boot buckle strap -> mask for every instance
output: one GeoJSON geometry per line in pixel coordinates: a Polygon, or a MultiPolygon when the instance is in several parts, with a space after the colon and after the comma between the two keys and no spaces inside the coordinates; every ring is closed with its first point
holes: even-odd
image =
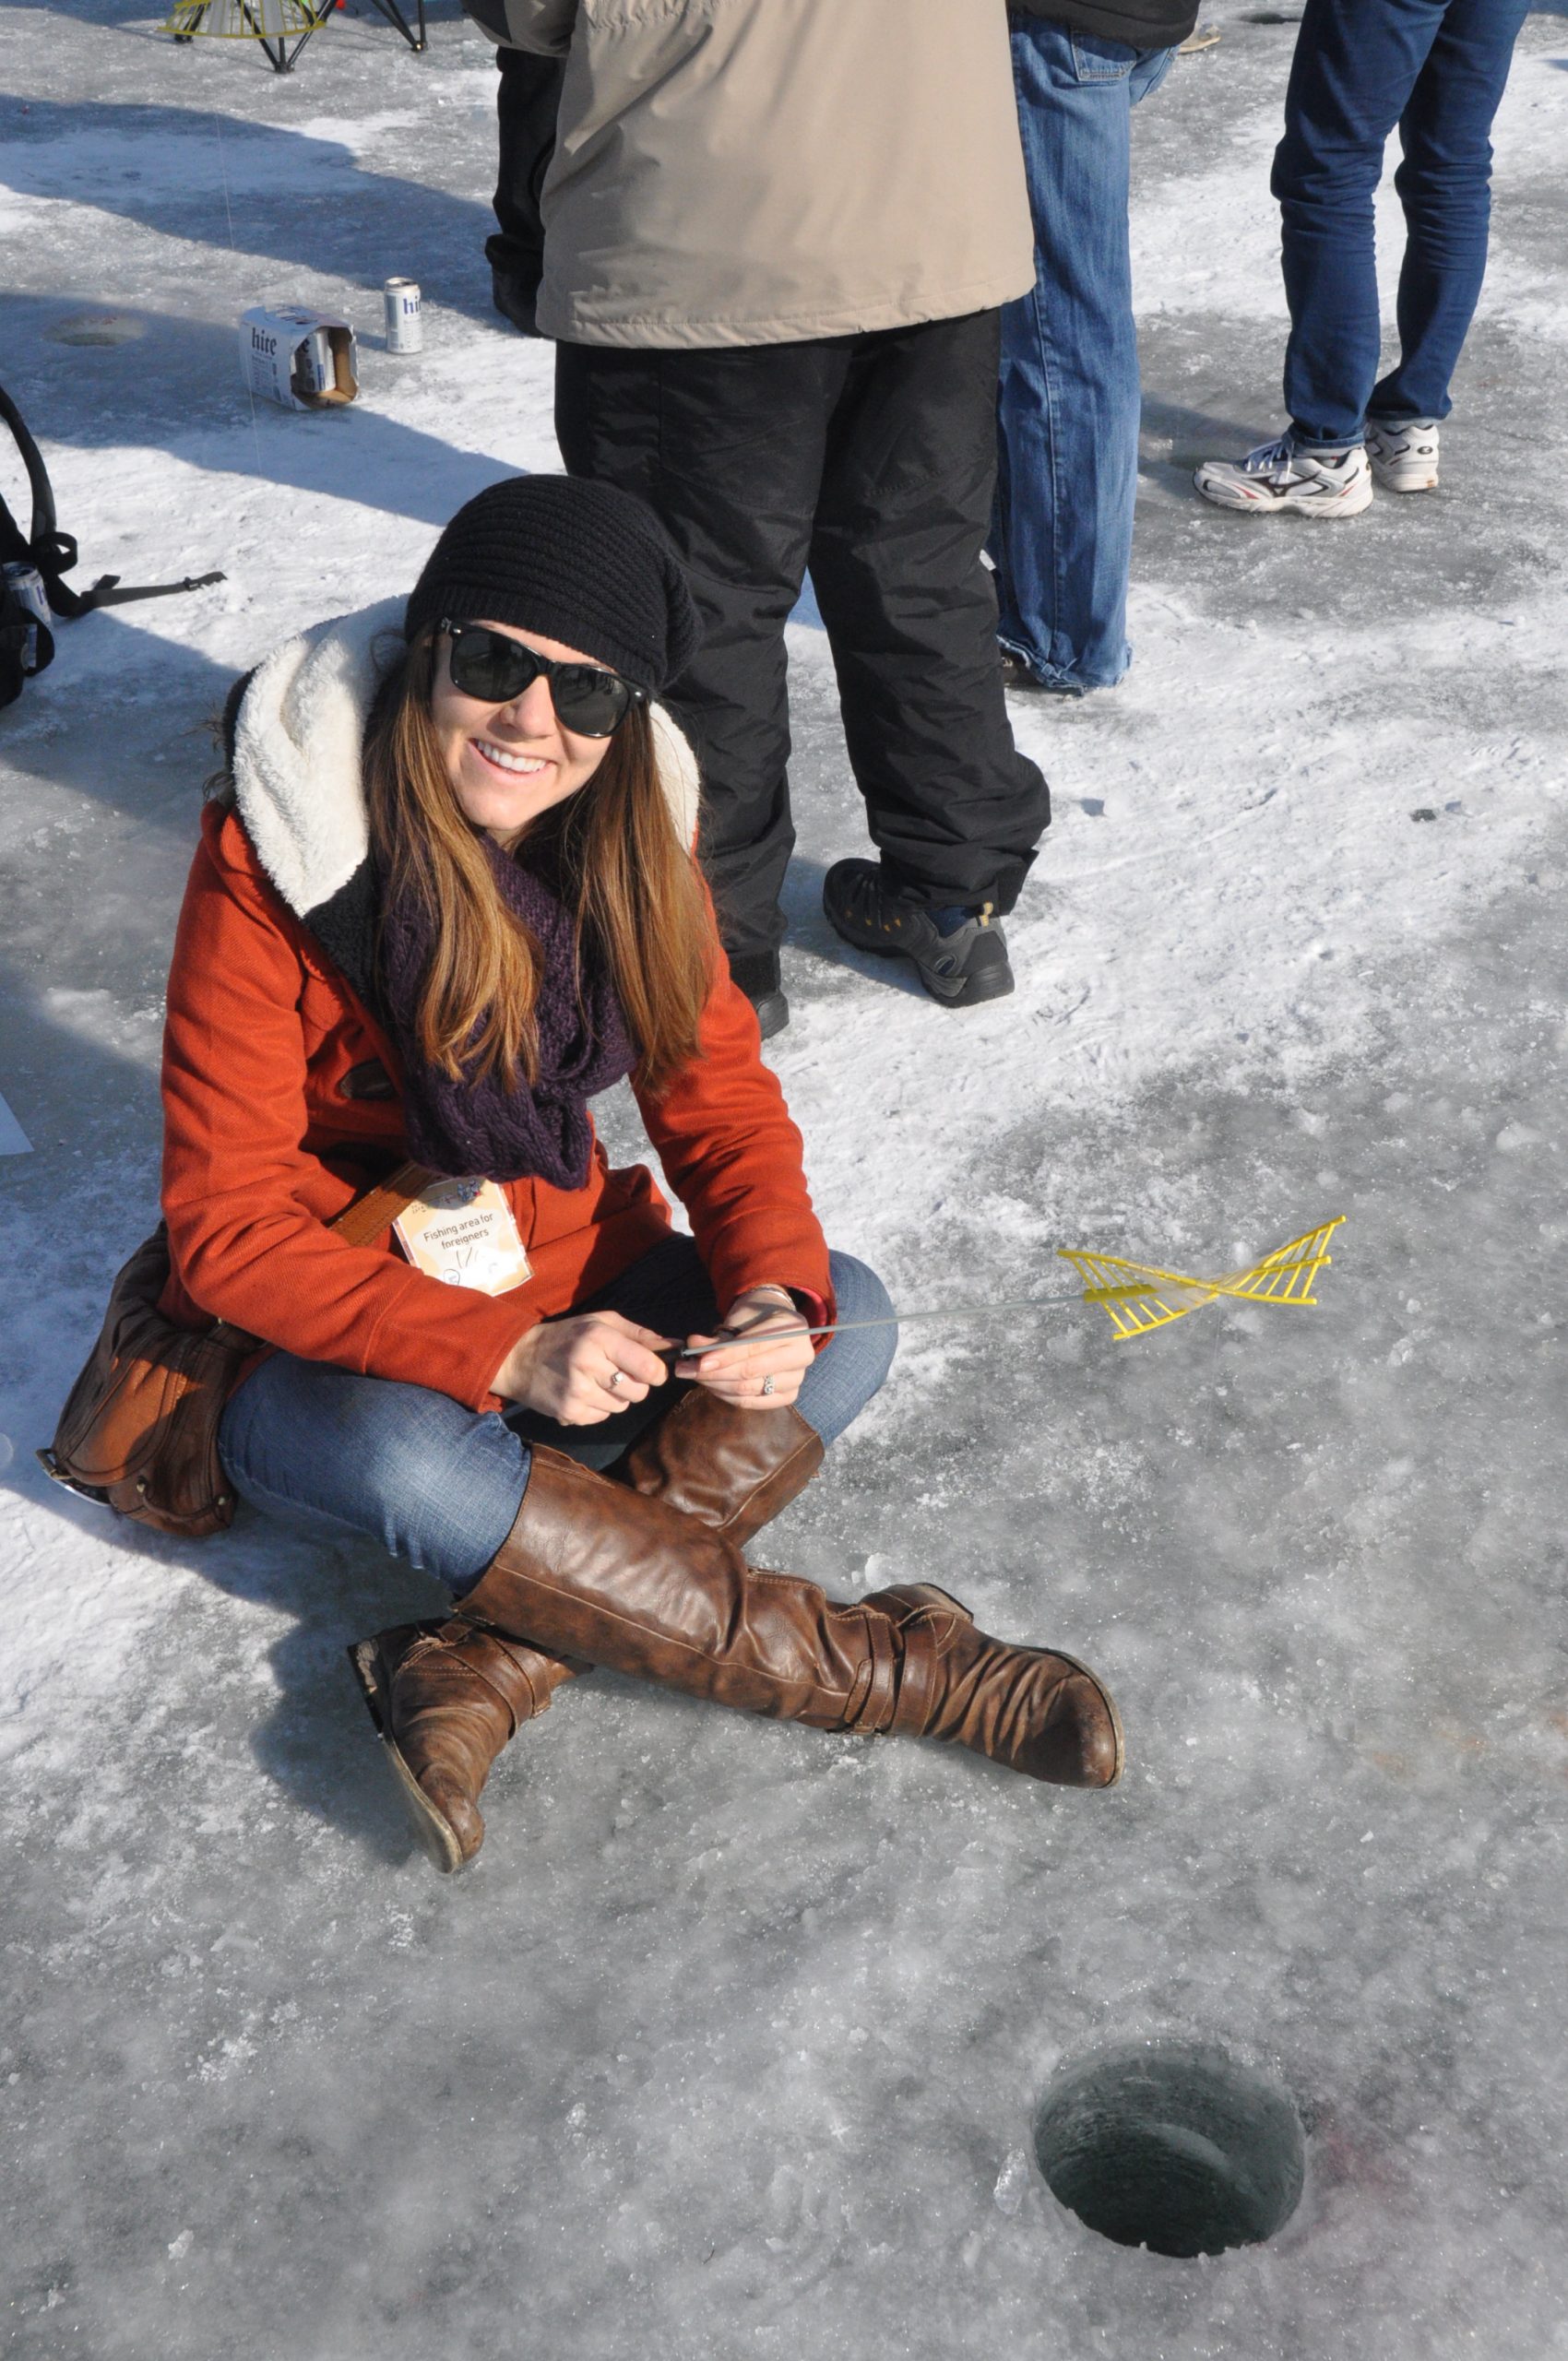
{"type": "Polygon", "coordinates": [[[940,1648],[932,1621],[923,1616],[904,1625],[901,1633],[903,1644],[897,1703],[891,1728],[898,1734],[919,1736],[929,1725],[936,1700],[940,1648]]]}
{"type": "Polygon", "coordinates": [[[873,1611],[864,1618],[870,1654],[864,1697],[852,1726],[868,1735],[884,1734],[893,1724],[897,1700],[897,1644],[892,1624],[886,1617],[873,1611]]]}
{"type": "Polygon", "coordinates": [[[516,1736],[523,1723],[547,1711],[551,1700],[547,1687],[542,1693],[523,1656],[528,1651],[505,1635],[471,1622],[458,1614],[450,1620],[461,1627],[462,1637],[443,1643],[472,1679],[477,1680],[501,1703],[510,1720],[509,1738],[516,1736]],[[521,1710],[524,1697],[512,1691],[494,1677],[493,1659],[497,1650],[520,1683],[527,1698],[527,1711],[521,1710]]]}

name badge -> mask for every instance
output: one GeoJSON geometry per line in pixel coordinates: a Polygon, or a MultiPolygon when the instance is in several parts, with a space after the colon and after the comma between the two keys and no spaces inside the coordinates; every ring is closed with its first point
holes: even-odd
{"type": "Polygon", "coordinates": [[[492,1180],[433,1178],[396,1220],[393,1231],[405,1255],[415,1267],[447,1285],[496,1296],[514,1289],[531,1277],[531,1267],[514,1216],[500,1186],[492,1180]]]}

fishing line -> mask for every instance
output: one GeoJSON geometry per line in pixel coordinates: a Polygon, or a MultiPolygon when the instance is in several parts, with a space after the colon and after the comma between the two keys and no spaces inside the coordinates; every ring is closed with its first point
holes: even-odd
{"type": "MultiPolygon", "coordinates": [[[[232,259],[237,255],[237,249],[227,172],[222,113],[218,111],[216,116],[220,174],[232,259]]],[[[247,371],[245,378],[256,471],[258,481],[266,481],[259,435],[255,392],[247,371]]]]}
{"type": "Polygon", "coordinates": [[[923,1321],[980,1317],[1002,1313],[1042,1311],[1084,1304],[1082,1292],[1075,1290],[1063,1294],[979,1304],[928,1308],[865,1320],[824,1324],[786,1331],[744,1331],[731,1336],[720,1335],[713,1344],[688,1348],[684,1347],[665,1347],[659,1357],[676,1359],[698,1359],[710,1353],[759,1344],[775,1344],[790,1335],[830,1336],[844,1333],[886,1326],[901,1327],[923,1321]]]}

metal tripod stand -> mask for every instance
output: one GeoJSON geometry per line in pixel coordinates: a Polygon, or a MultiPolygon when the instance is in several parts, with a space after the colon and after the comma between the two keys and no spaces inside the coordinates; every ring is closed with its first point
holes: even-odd
{"type": "MultiPolygon", "coordinates": [[[[291,73],[303,48],[334,12],[335,0],[297,0],[278,12],[267,6],[267,0],[197,0],[177,8],[169,27],[176,42],[185,43],[208,31],[207,19],[216,7],[235,22],[235,31],[257,41],[276,73],[291,73]],[[270,26],[265,19],[274,14],[279,20],[270,26]]],[[[425,0],[415,0],[415,21],[411,27],[397,0],[371,0],[371,4],[418,54],[427,50],[425,0]]]]}

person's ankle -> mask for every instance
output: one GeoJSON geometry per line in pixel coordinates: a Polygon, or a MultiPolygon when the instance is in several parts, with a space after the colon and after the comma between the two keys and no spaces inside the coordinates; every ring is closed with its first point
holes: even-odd
{"type": "Polygon", "coordinates": [[[1289,430],[1287,438],[1291,453],[1304,455],[1314,459],[1331,461],[1362,447],[1364,441],[1364,432],[1347,437],[1320,437],[1308,431],[1293,424],[1289,430]]]}
{"type": "Polygon", "coordinates": [[[731,979],[746,995],[754,998],[779,989],[781,982],[780,955],[776,948],[748,951],[731,951],[727,954],[731,979]]]}

